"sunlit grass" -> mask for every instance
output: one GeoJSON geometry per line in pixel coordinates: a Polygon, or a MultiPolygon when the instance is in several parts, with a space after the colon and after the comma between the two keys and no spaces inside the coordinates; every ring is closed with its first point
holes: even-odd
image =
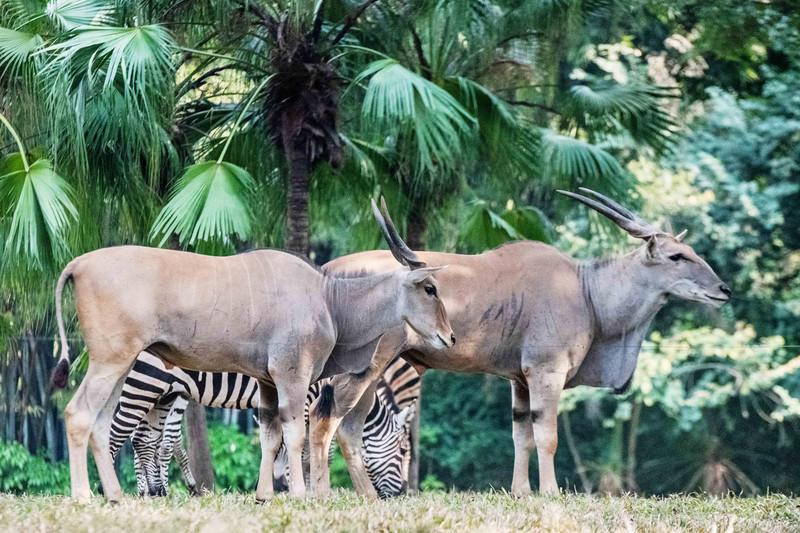
{"type": "Polygon", "coordinates": [[[612,498],[571,495],[517,499],[503,493],[432,493],[383,501],[368,501],[355,496],[351,491],[339,490],[332,498],[323,500],[294,500],[282,495],[263,505],[257,505],[252,495],[226,494],[192,498],[179,495],[152,500],[129,497],[115,506],[97,498],[89,504],[79,504],[62,497],[0,495],[0,531],[126,531],[135,532],[160,531],[245,532],[282,530],[293,531],[485,531],[706,531],[711,532],[744,531],[787,532],[800,530],[800,499],[778,496],[751,498],[672,497],[659,499],[630,497],[612,498]]]}

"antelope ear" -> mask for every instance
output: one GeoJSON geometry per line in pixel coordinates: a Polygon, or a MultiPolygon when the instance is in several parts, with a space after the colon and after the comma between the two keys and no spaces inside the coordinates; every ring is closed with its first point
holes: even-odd
{"type": "Polygon", "coordinates": [[[688,232],[688,229],[685,229],[682,231],[674,237],[676,241],[680,242],[684,239],[688,232]]]}
{"type": "Polygon", "coordinates": [[[407,273],[407,280],[413,284],[417,284],[422,282],[431,276],[436,272],[448,267],[446,266],[427,267],[423,267],[411,270],[407,273]]]}
{"type": "Polygon", "coordinates": [[[660,256],[661,258],[660,243],[656,234],[647,239],[646,244],[646,258],[648,262],[659,262],[660,256]]]}

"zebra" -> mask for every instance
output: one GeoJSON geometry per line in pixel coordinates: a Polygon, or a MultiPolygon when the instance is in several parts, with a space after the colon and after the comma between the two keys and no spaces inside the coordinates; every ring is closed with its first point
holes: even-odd
{"type": "MultiPolygon", "coordinates": [[[[189,398],[205,406],[233,409],[256,408],[259,400],[257,381],[242,374],[192,371],[166,365],[160,358],[142,351],[124,383],[111,425],[110,450],[113,458],[127,439],[132,436],[138,491],[140,495],[160,496],[166,494],[167,468],[173,455],[178,460],[184,481],[192,494],[198,493],[181,437],[181,422],[189,398]]],[[[377,385],[372,407],[365,422],[363,456],[367,471],[379,495],[384,498],[405,493],[410,455],[410,424],[415,414],[415,403],[419,395],[420,377],[414,367],[397,357],[387,367],[382,378],[377,385]]],[[[286,484],[288,467],[284,460],[285,452],[282,447],[275,467],[274,480],[279,487],[286,484]]],[[[323,380],[311,386],[306,399],[306,410],[317,397],[328,380],[323,380]]]]}

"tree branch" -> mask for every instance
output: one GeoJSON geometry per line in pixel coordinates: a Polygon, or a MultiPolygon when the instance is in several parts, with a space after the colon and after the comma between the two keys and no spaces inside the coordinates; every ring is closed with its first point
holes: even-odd
{"type": "Polygon", "coordinates": [[[311,32],[309,33],[308,37],[311,42],[316,44],[319,40],[321,32],[323,21],[324,4],[324,0],[322,0],[319,5],[319,7],[315,16],[311,32]]]}
{"type": "Polygon", "coordinates": [[[509,35],[497,42],[496,46],[500,47],[509,42],[515,39],[526,37],[537,36],[541,36],[543,32],[537,31],[531,31],[527,32],[522,33],[509,35]]]}
{"type": "Polygon", "coordinates": [[[585,494],[591,494],[592,486],[587,474],[587,469],[583,461],[575,442],[570,421],[568,411],[563,411],[561,415],[562,424],[564,428],[564,432],[569,451],[571,455],[585,494]]]}
{"type": "Polygon", "coordinates": [[[346,17],[342,28],[333,40],[330,46],[334,46],[340,42],[351,30],[355,23],[364,11],[379,0],[368,0],[363,3],[352,13],[346,17]]]}
{"type": "Polygon", "coordinates": [[[273,37],[276,35],[278,26],[278,21],[257,4],[253,2],[239,0],[239,3],[243,12],[250,12],[264,25],[273,37]]]}
{"type": "Polygon", "coordinates": [[[415,28],[412,25],[411,32],[414,46],[423,76],[428,80],[432,80],[432,70],[430,65],[425,56],[421,40],[415,28]]]}

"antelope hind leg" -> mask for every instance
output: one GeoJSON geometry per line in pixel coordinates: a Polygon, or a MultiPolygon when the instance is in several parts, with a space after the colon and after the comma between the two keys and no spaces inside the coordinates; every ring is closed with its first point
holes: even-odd
{"type": "Polygon", "coordinates": [[[531,495],[531,489],[529,477],[529,457],[535,446],[533,427],[531,418],[530,399],[528,387],[514,380],[511,384],[512,400],[512,432],[514,447],[514,466],[512,482],[512,494],[519,497],[531,495]]]}
{"type": "Polygon", "coordinates": [[[110,398],[129,370],[133,359],[128,362],[114,363],[90,360],[89,369],[77,391],[65,409],[64,416],[68,442],[70,465],[71,493],[73,498],[80,501],[88,501],[91,497],[88,475],[87,450],[90,439],[96,464],[106,498],[110,501],[117,501],[121,498],[122,492],[114,468],[109,446],[110,421],[115,405],[106,408],[110,398]],[[98,418],[105,407],[105,414],[98,418]]]}

